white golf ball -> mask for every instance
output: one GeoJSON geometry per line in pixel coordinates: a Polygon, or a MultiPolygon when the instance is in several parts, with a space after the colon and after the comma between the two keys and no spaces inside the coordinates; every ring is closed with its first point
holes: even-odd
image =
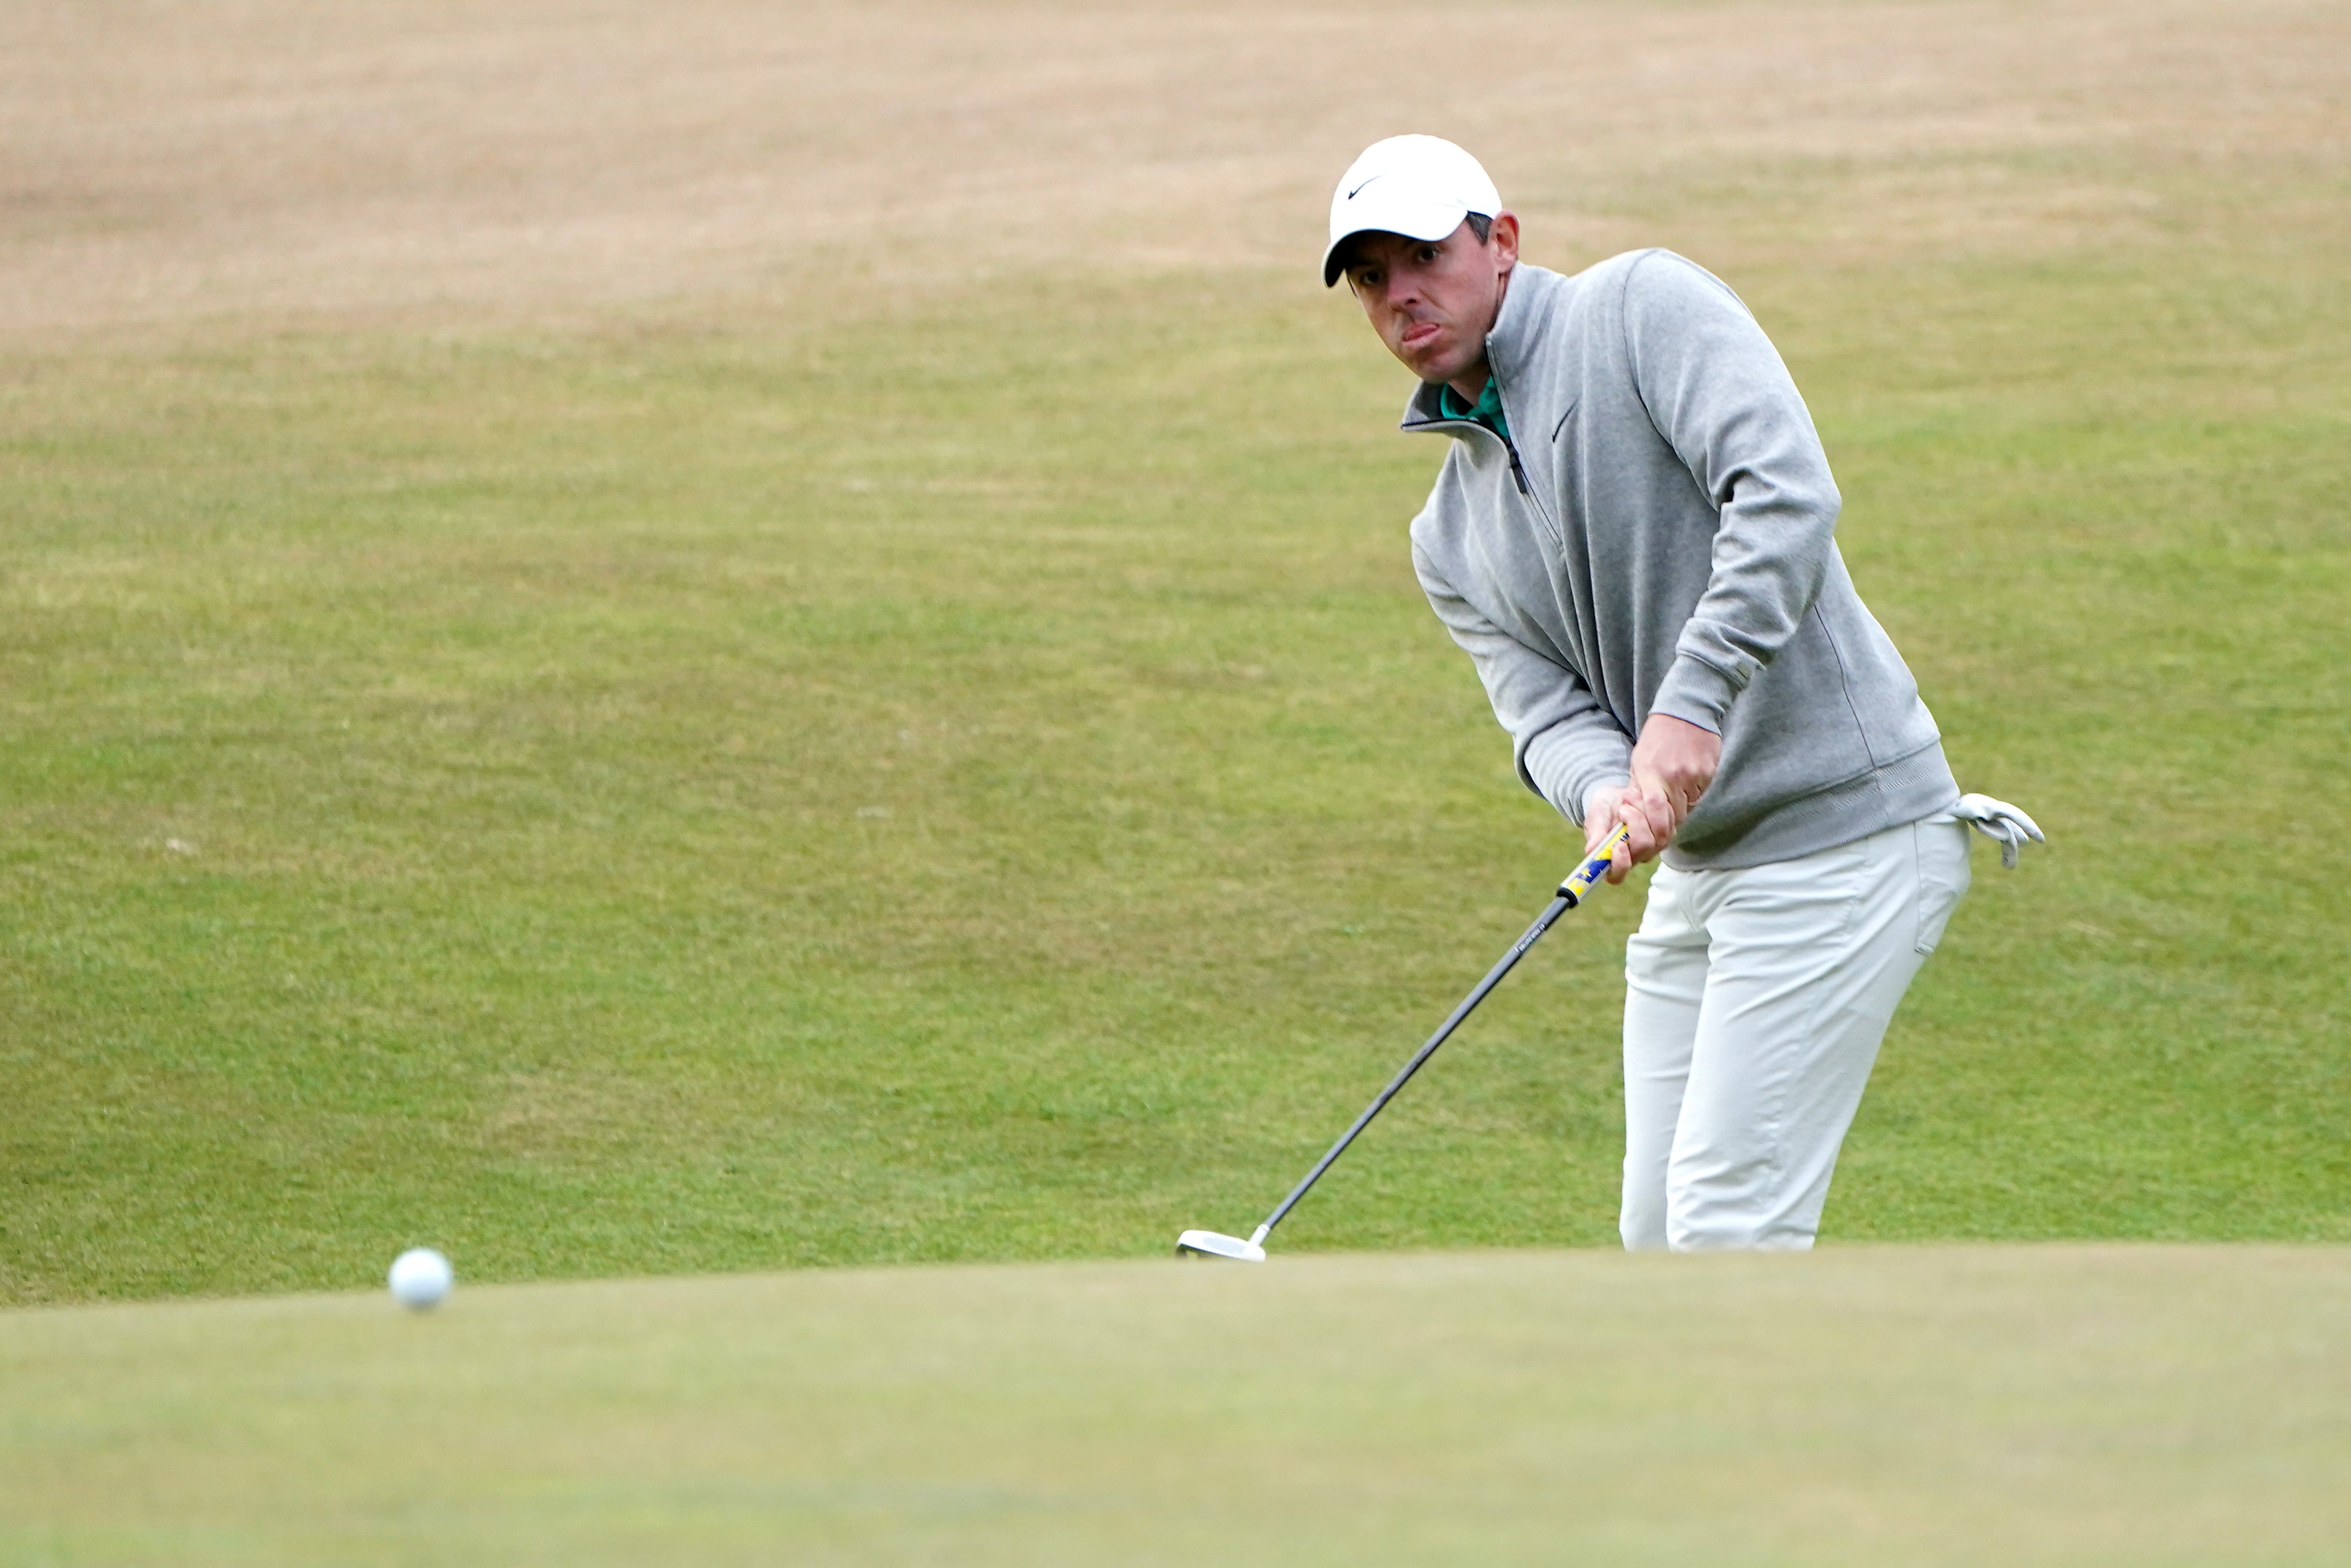
{"type": "Polygon", "coordinates": [[[393,1261],[387,1279],[392,1294],[403,1305],[420,1311],[432,1308],[444,1299],[453,1285],[454,1272],[448,1260],[440,1251],[428,1248],[413,1248],[403,1252],[393,1261]]]}

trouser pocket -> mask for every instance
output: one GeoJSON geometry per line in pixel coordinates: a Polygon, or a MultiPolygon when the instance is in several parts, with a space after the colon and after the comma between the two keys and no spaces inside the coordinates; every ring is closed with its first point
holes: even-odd
{"type": "Polygon", "coordinates": [[[1965,823],[1945,817],[1911,825],[1917,873],[1916,951],[1922,955],[1933,953],[1954,910],[1970,885],[1970,831],[1965,823]]]}

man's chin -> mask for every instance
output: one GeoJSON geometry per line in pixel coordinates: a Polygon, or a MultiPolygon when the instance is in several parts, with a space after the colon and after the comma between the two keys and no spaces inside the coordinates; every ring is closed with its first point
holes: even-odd
{"type": "Polygon", "coordinates": [[[1422,353],[1402,352],[1397,356],[1417,378],[1425,382],[1449,382],[1461,373],[1462,368],[1454,362],[1458,356],[1439,350],[1422,353]]]}

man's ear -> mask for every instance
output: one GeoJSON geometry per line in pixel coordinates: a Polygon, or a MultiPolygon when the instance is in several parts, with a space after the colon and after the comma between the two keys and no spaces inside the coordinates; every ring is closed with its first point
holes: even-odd
{"type": "Polygon", "coordinates": [[[1505,210],[1494,214],[1490,234],[1490,242],[1495,250],[1498,267],[1506,270],[1516,264],[1519,257],[1520,230],[1519,221],[1514,213],[1505,210]]]}

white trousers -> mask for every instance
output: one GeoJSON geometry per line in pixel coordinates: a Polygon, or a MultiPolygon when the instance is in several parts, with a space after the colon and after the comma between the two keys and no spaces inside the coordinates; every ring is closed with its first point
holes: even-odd
{"type": "Polygon", "coordinates": [[[1679,871],[1661,866],[1654,875],[1641,927],[1627,942],[1624,1040],[1627,1135],[1620,1230],[1627,1249],[1808,1249],[1813,1242],[1835,1162],[1892,1014],[1969,883],[1969,827],[1947,816],[1901,827],[1792,861],[1732,870],[1679,871]]]}

